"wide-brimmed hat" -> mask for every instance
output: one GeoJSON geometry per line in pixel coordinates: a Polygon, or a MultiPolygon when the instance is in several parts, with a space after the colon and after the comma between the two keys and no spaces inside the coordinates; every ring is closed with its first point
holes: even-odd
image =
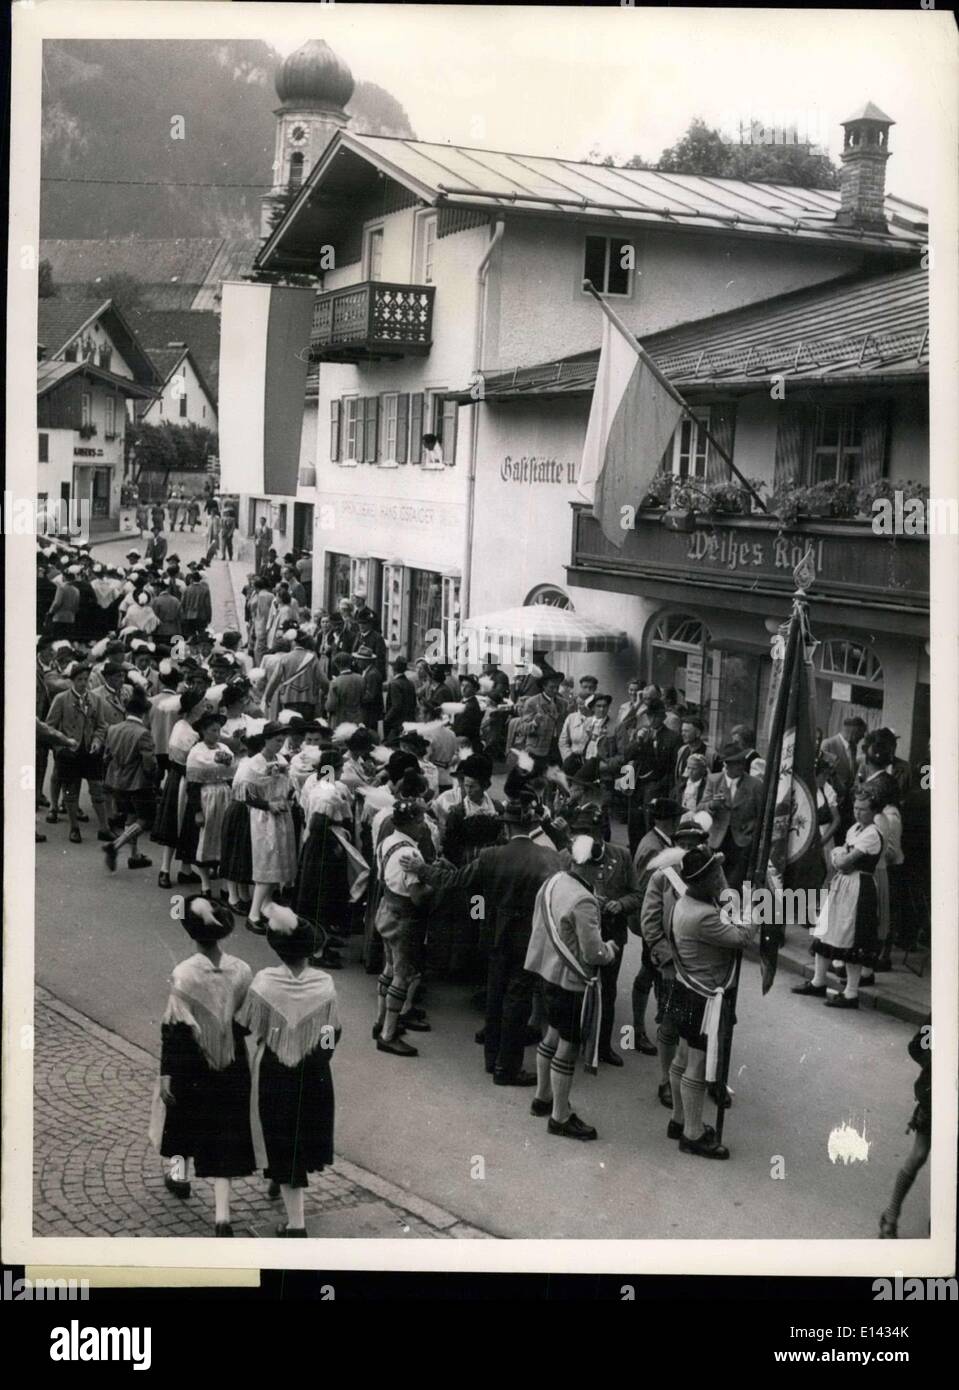
{"type": "Polygon", "coordinates": [[[472,754],[460,760],[452,770],[454,778],[469,778],[488,783],[491,779],[493,774],[493,765],[491,759],[481,754],[472,754]]]}
{"type": "Polygon", "coordinates": [[[288,732],[288,727],[277,721],[269,721],[264,726],[260,732],[264,739],[269,739],[280,735],[285,736],[288,732]]]}
{"type": "Polygon", "coordinates": [[[747,751],[741,748],[738,744],[731,742],[727,742],[720,751],[720,756],[724,764],[730,762],[746,762],[748,757],[747,751]]]}
{"type": "Polygon", "coordinates": [[[568,813],[567,820],[570,830],[576,832],[592,832],[602,824],[602,809],[597,803],[585,802],[577,806],[568,813]]]}
{"type": "Polygon", "coordinates": [[[579,786],[593,786],[600,781],[600,761],[598,757],[582,758],[577,755],[571,755],[563,766],[563,770],[571,784],[579,786]],[[579,761],[574,764],[574,758],[579,761]]]}
{"type": "Polygon", "coordinates": [[[685,813],[673,833],[673,839],[677,844],[691,848],[697,845],[705,845],[708,840],[708,835],[712,822],[712,818],[708,812],[685,813]]]}

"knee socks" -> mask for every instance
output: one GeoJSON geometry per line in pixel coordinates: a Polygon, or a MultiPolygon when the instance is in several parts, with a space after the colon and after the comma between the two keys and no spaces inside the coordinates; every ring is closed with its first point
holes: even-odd
{"type": "Polygon", "coordinates": [[[537,1082],[536,1099],[542,1101],[548,1101],[552,1100],[551,1081],[551,1066],[556,1050],[556,1046],[542,1042],[537,1046],[536,1057],[537,1082]]]}
{"type": "Polygon", "coordinates": [[[706,1091],[706,1083],[701,1080],[695,1080],[687,1077],[684,1072],[680,1085],[683,1109],[685,1118],[684,1125],[684,1135],[687,1139],[694,1140],[701,1138],[704,1129],[702,1114],[706,1091]]]}
{"type": "Polygon", "coordinates": [[[286,1213],[288,1229],[303,1229],[305,1224],[304,1211],[304,1188],[295,1188],[286,1184],[281,1184],[281,1195],[286,1213]]]}
{"type": "Polygon", "coordinates": [[[230,1222],[230,1212],[231,1182],[229,1178],[219,1177],[214,1179],[215,1220],[217,1224],[230,1222]]]}
{"type": "Polygon", "coordinates": [[[573,1059],[561,1059],[554,1056],[550,1064],[550,1080],[552,1088],[553,1101],[552,1118],[559,1123],[564,1123],[569,1117],[571,1110],[569,1099],[575,1068],[573,1059]]]}
{"type": "Polygon", "coordinates": [[[669,1067],[668,1078],[670,1083],[673,1105],[673,1120],[681,1125],[685,1125],[685,1115],[682,1088],[683,1067],[672,1060],[669,1067]]]}

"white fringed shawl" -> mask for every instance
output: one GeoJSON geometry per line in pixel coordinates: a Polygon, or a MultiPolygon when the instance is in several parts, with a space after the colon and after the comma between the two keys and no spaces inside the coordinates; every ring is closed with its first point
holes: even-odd
{"type": "Polygon", "coordinates": [[[208,957],[198,953],[174,967],[171,979],[171,991],[162,1022],[166,1024],[185,1024],[190,1030],[208,1065],[215,1071],[222,1071],[234,1061],[233,1020],[248,991],[252,977],[251,968],[246,962],[226,954],[222,955],[219,966],[214,966],[208,957]]]}
{"type": "Polygon", "coordinates": [[[238,1021],[246,1027],[261,1046],[267,1046],[282,1064],[292,1068],[320,1045],[333,1050],[336,1030],[339,1026],[334,985],[329,973],[310,967],[305,968],[298,977],[284,964],[259,971],[253,980],[238,1015],[238,1021]]]}

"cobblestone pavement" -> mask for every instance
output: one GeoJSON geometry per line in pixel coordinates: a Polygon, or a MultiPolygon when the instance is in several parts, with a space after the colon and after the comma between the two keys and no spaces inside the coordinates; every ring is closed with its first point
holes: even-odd
{"type": "MultiPolygon", "coordinates": [[[[37,990],[34,1065],[34,1234],[38,1236],[214,1236],[212,1182],[194,1179],[191,1199],[175,1199],[163,1186],[163,1164],[146,1137],[158,1062],[148,1053],[103,1028],[42,990],[37,990]]],[[[307,1231],[313,1237],[424,1238],[486,1238],[486,1233],[353,1164],[337,1159],[333,1168],[311,1176],[306,1202],[307,1231]]],[[[256,1176],[234,1182],[232,1214],[235,1236],[271,1236],[284,1217],[282,1203],[268,1199],[266,1181],[256,1176]]]]}

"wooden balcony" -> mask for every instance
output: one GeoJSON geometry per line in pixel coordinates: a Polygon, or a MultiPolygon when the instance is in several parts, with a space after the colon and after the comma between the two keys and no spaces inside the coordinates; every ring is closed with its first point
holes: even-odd
{"type": "Polygon", "coordinates": [[[435,287],[370,281],[319,294],[314,307],[311,337],[311,361],[356,362],[427,355],[431,349],[433,304],[435,287]]]}
{"type": "Polygon", "coordinates": [[[654,599],[695,602],[768,615],[786,615],[794,588],[793,569],[811,548],[816,577],[809,594],[813,614],[826,621],[856,621],[860,626],[866,609],[875,628],[925,637],[929,625],[929,548],[927,536],[886,536],[874,534],[870,521],[820,519],[786,525],[762,514],[698,516],[691,532],[670,530],[661,511],[640,511],[621,548],[615,547],[604,535],[589,506],[572,503],[572,551],[568,574],[571,585],[635,594],[654,599]]]}

